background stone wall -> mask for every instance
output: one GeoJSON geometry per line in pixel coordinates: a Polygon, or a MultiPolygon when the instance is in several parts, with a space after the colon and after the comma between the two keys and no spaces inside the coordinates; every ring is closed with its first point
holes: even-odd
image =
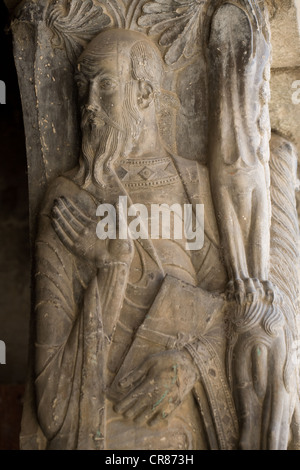
{"type": "Polygon", "coordinates": [[[4,28],[8,24],[9,18],[7,10],[1,2],[0,20],[1,24],[0,37],[2,58],[4,66],[0,73],[0,79],[6,83],[6,104],[0,106],[0,139],[1,144],[0,173],[0,329],[0,339],[6,343],[7,352],[6,365],[0,365],[0,383],[15,383],[24,381],[26,372],[30,301],[30,267],[29,242],[27,171],[22,112],[17,79],[12,52],[11,37],[4,32],[4,28]]]}
{"type": "Polygon", "coordinates": [[[270,107],[272,127],[283,134],[288,137],[297,145],[298,151],[300,151],[300,91],[297,95],[297,89],[300,89],[300,0],[270,0],[273,56],[272,67],[271,92],[271,105],[270,107]],[[293,85],[298,87],[293,89],[293,85]]]}
{"type": "Polygon", "coordinates": [[[17,77],[13,58],[11,36],[4,33],[4,27],[8,24],[9,18],[8,12],[1,0],[0,5],[0,47],[2,58],[2,66],[0,74],[0,80],[4,81],[6,86],[6,105],[0,105],[0,140],[1,144],[0,173],[0,340],[5,341],[7,349],[6,365],[0,365],[0,450],[17,450],[25,379],[26,375],[30,308],[30,271],[27,170],[22,113],[17,77]]]}

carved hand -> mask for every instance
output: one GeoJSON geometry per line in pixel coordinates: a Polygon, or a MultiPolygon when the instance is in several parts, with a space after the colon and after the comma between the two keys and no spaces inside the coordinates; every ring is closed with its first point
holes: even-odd
{"type": "Polygon", "coordinates": [[[180,404],[186,395],[190,392],[198,378],[198,371],[187,351],[167,351],[165,352],[153,355],[146,359],[142,365],[120,381],[120,385],[125,389],[129,389],[127,396],[114,407],[117,412],[125,415],[125,417],[133,419],[140,424],[148,423],[150,425],[154,425],[161,422],[169,416],[180,404]]]}
{"type": "Polygon", "coordinates": [[[96,232],[97,220],[87,215],[77,206],[71,200],[64,197],[61,197],[55,200],[51,215],[53,228],[61,241],[68,250],[99,268],[105,264],[112,263],[119,261],[130,264],[133,256],[133,243],[131,239],[123,240],[118,240],[118,234],[116,240],[100,240],[97,236],[96,232]]]}

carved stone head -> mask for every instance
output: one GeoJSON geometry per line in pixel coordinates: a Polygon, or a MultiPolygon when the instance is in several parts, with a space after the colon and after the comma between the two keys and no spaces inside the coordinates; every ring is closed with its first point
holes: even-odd
{"type": "Polygon", "coordinates": [[[125,153],[136,145],[141,134],[141,130],[143,125],[148,127],[150,133],[155,120],[156,111],[155,106],[156,99],[160,92],[164,70],[160,53],[154,44],[143,34],[138,32],[120,29],[112,29],[103,32],[96,36],[89,44],[78,60],[78,70],[76,74],[82,118],[82,159],[81,171],[85,165],[84,175],[86,184],[92,176],[96,181],[101,182],[101,174],[103,170],[108,172],[111,164],[121,153],[125,153]]]}

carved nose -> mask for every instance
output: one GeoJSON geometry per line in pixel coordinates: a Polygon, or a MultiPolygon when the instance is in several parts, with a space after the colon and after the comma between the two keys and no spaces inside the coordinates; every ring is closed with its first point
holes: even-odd
{"type": "Polygon", "coordinates": [[[97,84],[98,83],[91,81],[93,82],[90,82],[89,92],[88,95],[87,106],[93,108],[98,108],[99,102],[98,104],[99,98],[99,90],[97,84]]]}
{"type": "Polygon", "coordinates": [[[94,95],[95,94],[90,91],[89,95],[88,96],[87,103],[86,105],[87,109],[92,111],[95,107],[95,103],[96,103],[94,95]]]}
{"type": "Polygon", "coordinates": [[[101,105],[98,103],[94,101],[88,100],[88,101],[85,106],[85,110],[92,113],[96,113],[101,111],[101,105]]]}
{"type": "Polygon", "coordinates": [[[85,106],[86,111],[95,112],[96,110],[95,106],[91,104],[87,104],[89,105],[85,106]]]}

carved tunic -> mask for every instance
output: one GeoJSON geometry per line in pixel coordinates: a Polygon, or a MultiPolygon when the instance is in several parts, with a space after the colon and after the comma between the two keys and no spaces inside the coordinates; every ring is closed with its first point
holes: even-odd
{"type": "Polygon", "coordinates": [[[269,171],[269,90],[270,42],[268,16],[264,0],[123,0],[35,2],[22,1],[14,22],[16,55],[23,92],[30,166],[31,214],[36,215],[47,182],[76,164],[79,147],[79,120],[81,115],[82,142],[79,168],[55,180],[48,189],[41,214],[35,254],[35,308],[33,321],[34,361],[25,402],[21,441],[22,448],[57,449],[278,449],[299,448],[299,389],[293,347],[298,338],[296,315],[298,308],[298,229],[291,156],[294,150],[280,138],[275,138],[271,163],[271,189],[269,171]],[[197,251],[187,252],[184,240],[166,239],[135,240],[133,261],[121,251],[126,243],[99,243],[94,232],[96,208],[101,203],[116,204],[118,197],[127,194],[133,203],[143,202],[149,210],[152,203],[205,205],[204,246],[197,251]],[[125,396],[122,379],[132,370],[134,378],[142,372],[139,361],[150,367],[140,383],[137,379],[116,413],[112,404],[125,396]],[[207,164],[209,168],[173,155],[155,159],[155,152],[162,154],[163,141],[168,147],[207,164]],[[127,416],[159,417],[158,428],[133,423],[127,416]],[[179,358],[181,371],[173,375],[173,358],[179,358]],[[79,109],[75,105],[74,68],[78,87],[79,109]],[[152,156],[143,160],[123,159],[123,155],[152,156]],[[164,394],[166,373],[172,390],[164,394]],[[114,166],[118,178],[108,170],[114,166]]]}
{"type": "MultiPolygon", "coordinates": [[[[138,241],[136,251],[118,325],[110,351],[107,376],[104,366],[108,337],[107,326],[111,312],[105,310],[109,297],[114,295],[114,286],[119,289],[125,275],[123,266],[111,266],[107,285],[101,284],[101,275],[82,260],[76,259],[60,242],[51,226],[48,215],[54,199],[62,195],[80,199],[93,197],[66,177],[59,178],[49,190],[42,215],[43,223],[37,239],[37,289],[36,302],[37,324],[36,382],[38,413],[41,429],[48,439],[48,449],[102,449],[109,445],[109,436],[117,431],[113,424],[119,423],[121,430],[125,421],[116,415],[104,397],[104,391],[113,378],[129,347],[135,330],[143,320],[149,307],[153,301],[167,271],[175,275],[195,284],[198,276],[198,283],[205,285],[210,284],[212,290],[223,289],[226,276],[220,262],[216,236],[215,223],[210,212],[211,203],[206,179],[199,188],[199,173],[207,171],[193,162],[188,162],[177,158],[175,167],[173,162],[168,187],[172,196],[165,202],[187,202],[192,199],[206,204],[207,214],[206,235],[203,249],[195,253],[192,265],[190,253],[185,252],[180,245],[169,240],[154,240],[156,250],[165,272],[156,264],[138,241]]],[[[161,434],[153,441],[153,431],[148,428],[132,430],[130,446],[140,435],[142,448],[153,448],[153,443],[160,448],[202,448],[206,446],[199,413],[191,393],[174,414],[175,431],[166,442],[167,432],[161,434]],[[180,416],[186,417],[183,422],[180,416]]],[[[158,185],[148,202],[160,202],[166,186],[158,185]]],[[[133,201],[139,199],[139,192],[147,190],[144,186],[136,186],[128,192],[133,201]]],[[[122,433],[118,446],[122,446],[122,433]]]]}
{"type": "MultiPolygon", "coordinates": [[[[140,243],[136,243],[135,256],[131,266],[128,284],[120,317],[111,348],[108,363],[108,368],[113,377],[118,370],[132,341],[135,331],[139,327],[153,302],[164,277],[168,273],[194,284],[196,283],[196,273],[191,261],[190,253],[185,250],[185,239],[177,240],[160,239],[151,241],[160,260],[163,271],[156,265],[143,248],[140,243]]],[[[169,420],[167,425],[161,430],[154,429],[147,426],[140,426],[114,412],[110,403],[108,403],[107,418],[107,443],[108,449],[187,449],[204,448],[206,444],[198,410],[194,398],[190,395],[169,420]]],[[[129,160],[120,164],[121,168],[129,170],[123,179],[123,183],[128,192],[132,202],[146,201],[149,217],[151,212],[151,204],[159,204],[163,201],[170,206],[174,203],[185,204],[189,202],[182,183],[174,165],[169,157],[155,161],[150,159],[146,161],[129,160]]]]}

